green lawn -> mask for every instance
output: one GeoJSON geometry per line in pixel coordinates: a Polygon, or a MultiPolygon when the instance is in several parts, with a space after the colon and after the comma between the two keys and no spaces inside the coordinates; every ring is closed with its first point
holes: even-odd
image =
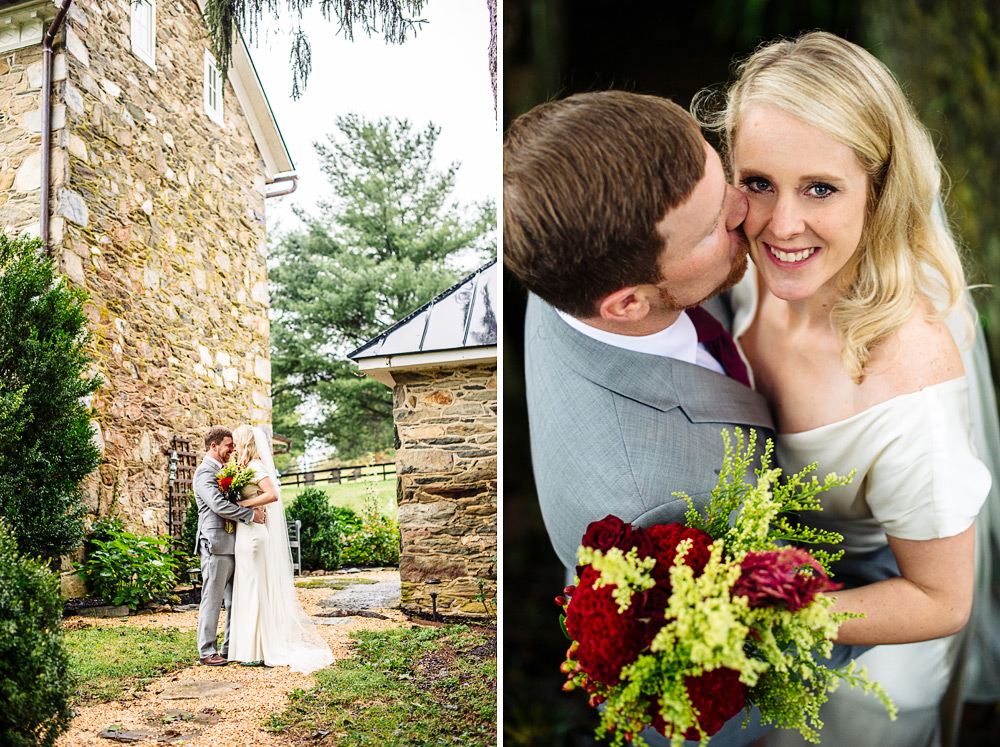
{"type": "Polygon", "coordinates": [[[322,739],[322,744],[335,744],[339,747],[409,747],[416,745],[447,747],[457,744],[469,747],[492,747],[497,744],[497,691],[495,637],[460,625],[437,628],[401,628],[384,631],[359,631],[352,634],[357,655],[316,673],[317,687],[292,692],[287,711],[271,715],[266,723],[271,732],[287,734],[294,740],[322,739]]]}
{"type": "MultiPolygon", "coordinates": [[[[332,504],[350,508],[361,515],[366,496],[366,482],[360,481],[349,483],[318,483],[312,486],[325,492],[330,498],[332,504]]],[[[374,483],[379,507],[383,514],[396,521],[396,478],[394,476],[386,480],[380,480],[374,483]]],[[[305,489],[305,486],[295,487],[288,487],[282,486],[282,499],[285,505],[289,505],[298,493],[305,489]]]]}
{"type": "Polygon", "coordinates": [[[65,637],[70,656],[70,667],[76,681],[75,699],[105,701],[116,699],[133,687],[139,688],[166,673],[193,664],[197,659],[197,631],[180,631],[176,628],[137,628],[124,626],[117,628],[91,627],[68,631],[65,637]]]}

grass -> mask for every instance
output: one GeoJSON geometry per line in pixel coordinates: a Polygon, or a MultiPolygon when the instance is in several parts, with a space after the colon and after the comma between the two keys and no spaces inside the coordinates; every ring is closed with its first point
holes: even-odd
{"type": "Polygon", "coordinates": [[[67,632],[65,637],[70,655],[70,666],[76,681],[75,700],[109,701],[117,699],[131,689],[140,689],[150,682],[166,673],[193,664],[197,650],[197,631],[181,631],[176,628],[135,628],[131,627],[107,628],[89,626],[67,632]]]}
{"type": "Polygon", "coordinates": [[[386,631],[359,631],[353,634],[357,655],[316,673],[317,687],[292,692],[287,711],[269,716],[267,729],[328,747],[403,746],[441,747],[461,744],[470,747],[492,747],[497,744],[496,710],[497,694],[495,646],[488,645],[492,636],[461,626],[400,628],[386,631]]]}
{"type": "Polygon", "coordinates": [[[298,588],[327,588],[340,591],[352,585],[365,584],[373,584],[378,583],[371,579],[363,578],[340,579],[317,579],[305,581],[296,581],[294,585],[298,588]]]}
{"type": "MultiPolygon", "coordinates": [[[[361,481],[350,483],[318,483],[312,486],[286,487],[282,485],[282,500],[286,506],[292,502],[297,494],[308,487],[315,487],[325,492],[330,498],[330,502],[334,505],[350,508],[360,515],[363,511],[366,495],[366,482],[361,481]]],[[[392,519],[396,520],[396,480],[394,475],[391,479],[375,481],[375,486],[379,507],[383,514],[392,519]]]]}

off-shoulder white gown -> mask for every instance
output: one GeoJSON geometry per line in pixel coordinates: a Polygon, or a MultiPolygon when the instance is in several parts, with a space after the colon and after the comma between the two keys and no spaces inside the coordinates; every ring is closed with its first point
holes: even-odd
{"type": "MultiPolygon", "coordinates": [[[[842,534],[845,558],[861,556],[887,545],[886,534],[913,541],[955,536],[971,526],[989,491],[992,477],[972,446],[968,381],[963,377],[890,399],[848,419],[803,432],[776,435],[776,461],[786,474],[792,474],[816,461],[820,477],[832,471],[842,475],[858,470],[851,484],[821,494],[822,512],[804,512],[799,516],[805,523],[842,534]]],[[[900,711],[896,722],[890,721],[882,704],[872,696],[842,685],[820,711],[825,725],[820,736],[823,747],[923,747],[940,743],[939,705],[949,686],[964,633],[925,642],[875,646],[856,660],[868,668],[869,677],[882,683],[900,711]]],[[[755,289],[746,289],[746,280],[740,286],[741,299],[733,331],[738,338],[753,319],[755,289]]],[[[809,744],[796,732],[782,730],[769,737],[768,747],[809,744]]]]}

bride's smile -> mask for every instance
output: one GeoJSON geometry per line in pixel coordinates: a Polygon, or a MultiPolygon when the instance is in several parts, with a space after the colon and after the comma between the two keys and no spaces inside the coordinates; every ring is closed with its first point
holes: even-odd
{"type": "Polygon", "coordinates": [[[772,293],[781,299],[792,302],[812,297],[819,291],[824,295],[836,294],[839,275],[857,249],[863,235],[869,179],[853,150],[820,130],[773,107],[757,105],[748,109],[735,136],[733,155],[737,185],[748,198],[749,207],[744,226],[753,260],[772,293]]]}

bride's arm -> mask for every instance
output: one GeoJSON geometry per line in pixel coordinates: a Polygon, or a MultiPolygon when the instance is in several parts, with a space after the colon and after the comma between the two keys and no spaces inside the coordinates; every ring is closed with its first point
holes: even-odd
{"type": "Polygon", "coordinates": [[[913,642],[943,637],[960,631],[968,620],[972,604],[974,577],[974,525],[954,537],[920,541],[887,537],[902,575],[858,588],[828,593],[837,599],[833,611],[864,612],[866,617],[844,621],[835,642],[852,645],[870,645],[913,642]]]}
{"type": "Polygon", "coordinates": [[[275,484],[270,476],[262,478],[257,485],[261,488],[255,497],[242,500],[237,502],[237,505],[249,507],[253,507],[262,506],[276,501],[278,498],[275,484]]]}

